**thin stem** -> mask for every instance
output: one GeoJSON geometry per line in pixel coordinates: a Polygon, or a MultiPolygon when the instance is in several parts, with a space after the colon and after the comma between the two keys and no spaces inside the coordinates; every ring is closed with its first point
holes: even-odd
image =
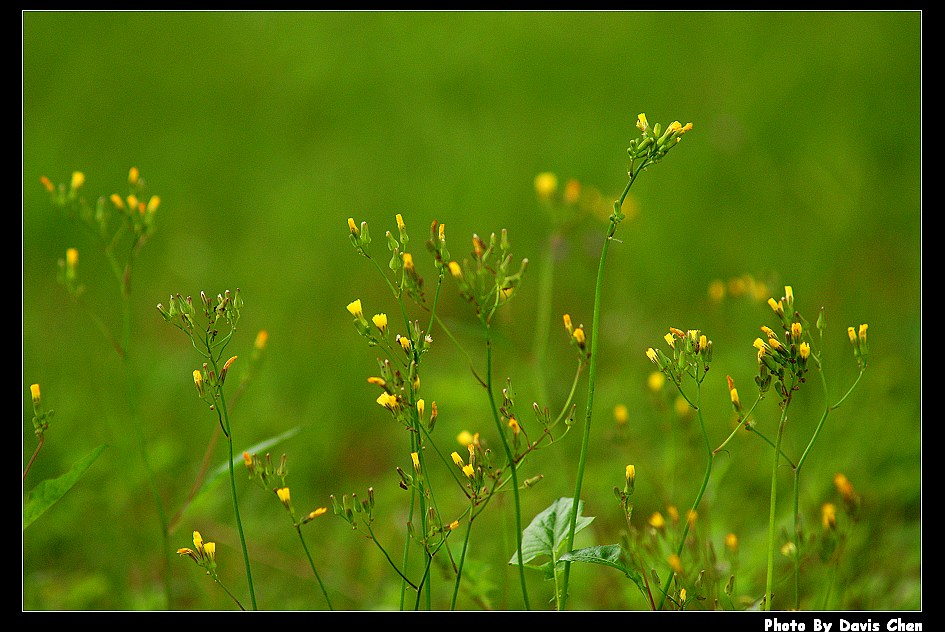
{"type": "Polygon", "coordinates": [[[398,568],[385,549],[377,539],[369,525],[367,525],[368,532],[371,539],[374,543],[384,555],[390,565],[406,584],[415,590],[419,592],[419,588],[407,578],[405,574],[398,568]]]}
{"type": "Polygon", "coordinates": [[[487,358],[486,363],[486,387],[490,404],[497,430],[505,451],[513,483],[513,495],[515,510],[516,551],[521,588],[526,611],[531,609],[527,591],[522,553],[522,537],[521,512],[516,463],[501,423],[492,387],[492,354],[491,329],[488,321],[483,318],[482,323],[485,329],[487,358]]]}
{"type": "Polygon", "coordinates": [[[469,510],[470,517],[464,537],[463,544],[458,567],[456,579],[454,583],[454,588],[450,604],[450,611],[454,610],[461,581],[464,563],[468,547],[473,522],[476,514],[472,510],[472,503],[469,510]]]}
{"type": "MultiPolygon", "coordinates": [[[[589,442],[598,359],[600,324],[600,310],[605,264],[610,244],[616,231],[617,224],[622,218],[622,206],[636,178],[649,163],[648,159],[642,163],[638,169],[633,170],[627,185],[614,205],[614,212],[611,218],[607,234],[602,247],[596,282],[591,335],[591,352],[588,375],[588,394],[586,406],[585,424],[569,527],[567,545],[567,553],[572,552],[576,526],[577,510],[580,497],[589,442]]],[[[563,609],[567,600],[568,584],[571,565],[569,561],[565,561],[561,591],[557,595],[557,606],[559,610],[563,609]]]]}
{"type": "Polygon", "coordinates": [[[33,463],[43,446],[44,442],[44,434],[40,434],[38,444],[23,473],[23,479],[24,481],[33,463]]]}
{"type": "Polygon", "coordinates": [[[245,609],[241,603],[219,579],[215,574],[210,575],[214,580],[238,606],[240,610],[245,611],[245,609]]]}
{"type": "MultiPolygon", "coordinates": [[[[232,501],[240,539],[247,579],[253,610],[258,610],[257,606],[248,552],[238,506],[234,467],[234,451],[229,419],[227,408],[222,389],[219,393],[221,402],[217,408],[219,416],[221,409],[224,434],[227,439],[229,451],[228,463],[232,501]]],[[[215,361],[214,370],[218,373],[215,361]]]]}
{"type": "Polygon", "coordinates": [[[777,495],[777,475],[780,459],[780,452],[783,433],[787,418],[787,412],[791,399],[790,394],[782,404],[782,413],[779,422],[772,467],[769,515],[767,565],[765,600],[764,609],[770,612],[772,604],[772,595],[774,564],[775,532],[776,505],[777,495]]]}
{"type": "Polygon", "coordinates": [[[296,530],[310,565],[327,603],[329,610],[334,610],[332,605],[326,589],[315,566],[314,562],[303,536],[299,525],[296,525],[296,530]]]}

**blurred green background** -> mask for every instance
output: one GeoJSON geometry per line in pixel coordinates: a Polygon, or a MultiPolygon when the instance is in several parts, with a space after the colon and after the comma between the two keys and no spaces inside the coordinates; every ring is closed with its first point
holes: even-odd
{"type": "MultiPolygon", "coordinates": [[[[131,422],[139,425],[164,503],[173,514],[186,500],[217,421],[194,395],[191,373],[199,364],[184,335],[164,323],[154,306],[176,291],[186,295],[240,288],[247,303],[232,352],[248,359],[257,330],[269,332],[266,360],[232,416],[237,451],[297,427],[272,453],[287,453],[293,499],[300,511],[328,504],[328,497],[376,488],[379,537],[395,552],[402,550],[407,494],[398,488],[395,466],[409,466],[409,438],[374,401],[375,354],[353,330],[345,305],[359,297],[368,313],[398,311],[377,271],[351,249],[345,219],[368,220],[383,261],[383,233],[401,212],[413,237],[419,270],[432,285],[433,266],[420,245],[433,218],[445,223],[454,258],[467,253],[470,236],[507,228],[516,254],[533,262],[520,293],[497,320],[496,376],[510,376],[523,410],[538,396],[532,356],[540,266],[553,225],[536,200],[533,177],[548,170],[615,198],[626,183],[627,149],[640,111],[652,122],[693,121],[694,128],[668,159],[642,176],[630,194],[635,215],[621,226],[607,264],[594,427],[584,488],[585,514],[598,517],[581,544],[617,542],[623,525],[613,492],[629,462],[637,466],[636,526],[654,511],[693,502],[705,458],[697,423],[656,404],[645,385],[652,366],[643,353],[671,327],[702,329],[714,342],[715,360],[703,391],[708,432],[716,445],[733,429],[724,375],[732,375],[745,402],[751,400],[758,326],[775,324],[764,298],[709,299],[709,283],[751,275],[778,297],[791,284],[800,310],[812,322],[823,305],[829,327],[823,351],[833,401],[857,376],[845,328],[868,321],[872,352],[869,369],[853,396],[833,412],[805,467],[800,505],[809,529],[818,531],[820,504],[837,499],[831,477],[843,471],[864,499],[832,585],[826,565],[812,560],[802,574],[802,609],[920,609],[921,56],[920,12],[331,12],[27,12],[23,13],[23,460],[34,452],[29,384],[39,383],[55,418],[23,490],[60,473],[100,443],[111,446],[73,490],[23,533],[23,609],[164,609],[162,540],[131,422]],[[84,171],[89,198],[123,191],[132,165],[161,199],[157,233],[138,258],[133,280],[134,338],[129,368],[140,398],[137,418],[128,409],[122,364],[87,316],[56,282],[56,261],[76,246],[89,302],[110,326],[120,327],[119,291],[93,241],[51,206],[39,177],[67,183],[72,170],[84,171]],[[629,407],[629,421],[619,428],[610,412],[619,403],[629,407]]],[[[699,534],[720,549],[724,533],[737,532],[742,548],[737,593],[756,598],[763,594],[770,458],[764,443],[740,433],[719,459],[700,511],[699,534]]],[[[305,609],[325,606],[287,517],[275,499],[241,479],[238,489],[262,609],[305,609]]],[[[588,214],[576,220],[556,254],[547,367],[548,406],[560,406],[570,383],[572,357],[559,323],[562,312],[590,325],[595,273],[606,221],[588,214]]],[[[400,589],[378,550],[329,514],[304,531],[337,608],[397,609],[400,589]]],[[[423,396],[439,404],[438,445],[449,453],[459,430],[479,431],[497,446],[487,400],[454,345],[436,332],[424,375],[423,396]]],[[[221,578],[248,602],[227,484],[217,480],[189,507],[169,540],[173,548],[188,546],[193,528],[217,542],[221,578]]],[[[473,532],[471,556],[493,588],[487,593],[494,608],[521,608],[516,576],[505,563],[514,549],[510,505],[495,505],[473,532]]],[[[524,468],[545,480],[523,495],[525,522],[559,497],[573,495],[581,426],[524,468]]],[[[574,566],[571,606],[576,609],[645,609],[636,588],[610,568],[574,566]]],[[[185,557],[170,566],[174,609],[232,609],[232,602],[185,557]]],[[[823,409],[823,391],[815,379],[794,404],[785,437],[786,451],[799,456],[823,409]]],[[[447,281],[440,312],[481,367],[485,355],[471,311],[447,281]]],[[[444,519],[459,514],[465,503],[443,476],[439,493],[444,519]]],[[[773,435],[778,413],[772,397],[759,408],[758,426],[773,435]]],[[[784,468],[778,526],[790,525],[790,474],[784,468]]],[[[544,608],[552,587],[535,574],[529,578],[533,604],[544,608]]],[[[435,607],[448,607],[450,583],[435,574],[435,607]]],[[[785,562],[775,592],[793,595],[785,562]]],[[[226,460],[222,442],[212,456],[213,467],[226,460]]],[[[462,593],[458,608],[483,607],[462,593]]]]}

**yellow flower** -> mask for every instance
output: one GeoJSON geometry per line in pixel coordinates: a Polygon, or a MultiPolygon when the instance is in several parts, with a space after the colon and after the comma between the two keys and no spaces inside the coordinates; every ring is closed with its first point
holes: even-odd
{"type": "Polygon", "coordinates": [[[574,204],[580,199],[581,187],[580,182],[572,178],[566,184],[564,192],[564,201],[569,204],[574,204]]]}
{"type": "Polygon", "coordinates": [[[665,384],[666,379],[665,374],[660,371],[653,371],[648,375],[647,384],[651,391],[656,392],[660,391],[665,384]]]}
{"type": "Polygon", "coordinates": [[[509,419],[508,424],[512,431],[513,431],[513,435],[517,436],[521,431],[520,425],[514,417],[509,419]]]}
{"type": "Polygon", "coordinates": [[[458,467],[463,468],[465,464],[461,456],[454,450],[451,454],[451,458],[458,467]]]}
{"type": "Polygon", "coordinates": [[[770,328],[766,326],[761,326],[760,328],[763,333],[765,333],[768,338],[775,338],[777,337],[775,332],[770,328]]]}
{"type": "Polygon", "coordinates": [[[45,176],[41,176],[40,181],[43,186],[49,193],[53,193],[55,191],[55,187],[49,178],[45,176]]]}
{"type": "Polygon", "coordinates": [[[462,279],[462,271],[460,266],[456,261],[451,261],[447,264],[451,273],[454,278],[458,279],[462,279]]]}
{"type": "Polygon", "coordinates": [[[690,526],[691,527],[697,519],[698,515],[696,510],[690,509],[687,513],[687,521],[690,526]]]}
{"type": "Polygon", "coordinates": [[[738,539],[735,533],[728,533],[725,538],[725,544],[726,548],[733,552],[733,553],[737,551],[738,547],[738,539]]]}
{"type": "Polygon", "coordinates": [[[633,487],[635,480],[635,466],[631,464],[626,466],[625,471],[625,478],[628,486],[633,487]]]}
{"type": "Polygon", "coordinates": [[[354,316],[359,319],[363,318],[363,314],[362,307],[360,299],[359,299],[352,302],[347,305],[347,310],[354,316]]]}
{"type": "Polygon", "coordinates": [[[458,520],[454,520],[454,521],[450,523],[448,527],[450,531],[454,530],[458,528],[460,524],[458,520]]]}
{"type": "Polygon", "coordinates": [[[193,531],[193,540],[195,548],[202,556],[204,544],[202,537],[199,531],[193,531]]]}
{"type": "Polygon", "coordinates": [[[397,397],[393,395],[386,392],[383,392],[376,400],[378,404],[393,411],[398,407],[398,402],[397,397]]]}
{"type": "Polygon", "coordinates": [[[356,224],[354,219],[350,216],[347,220],[348,226],[351,233],[356,236],[359,234],[359,231],[356,224]]]}
{"type": "Polygon", "coordinates": [[[730,398],[732,403],[736,408],[741,406],[737,390],[736,388],[730,388],[730,398]]]}
{"type": "Polygon", "coordinates": [[[417,452],[412,452],[410,456],[415,470],[419,471],[420,467],[419,456],[417,452]]]}
{"type": "Polygon", "coordinates": [[[149,213],[154,213],[158,208],[160,204],[160,197],[155,195],[151,197],[148,203],[146,208],[149,213]]]}
{"type": "Polygon", "coordinates": [[[855,498],[855,491],[852,485],[846,476],[841,473],[836,473],[833,480],[835,487],[844,499],[849,501],[855,498]]]}
{"type": "Polygon", "coordinates": [[[204,545],[204,552],[206,556],[211,562],[215,561],[215,542],[206,542],[204,545]]]}
{"type": "Polygon", "coordinates": [[[195,385],[199,394],[202,396],[204,392],[203,379],[202,374],[200,370],[193,370],[193,377],[195,385]]]}
{"type": "Polygon", "coordinates": [[[710,300],[717,303],[723,301],[725,294],[725,283],[717,278],[711,282],[708,288],[708,293],[710,300]]]}
{"type": "Polygon", "coordinates": [[[534,185],[538,198],[546,201],[551,199],[558,187],[558,178],[554,173],[548,172],[539,173],[535,178],[534,185]]]}
{"type": "Polygon", "coordinates": [[[768,298],[768,303],[772,310],[779,316],[784,314],[782,301],[776,301],[772,298],[768,298]]]}
{"type": "Polygon", "coordinates": [[[685,588],[684,588],[680,590],[679,596],[679,600],[684,603],[685,603],[687,595],[687,592],[685,588]]]}
{"type": "Polygon", "coordinates": [[[409,271],[414,269],[413,259],[411,254],[405,252],[402,256],[403,261],[405,269],[409,271]]]}
{"type": "Polygon", "coordinates": [[[674,403],[674,408],[677,414],[681,417],[686,416],[690,414],[692,410],[687,400],[681,394],[676,399],[674,403]]]}
{"type": "Polygon", "coordinates": [[[268,339],[268,334],[266,330],[260,330],[257,335],[254,341],[254,348],[260,350],[264,349],[267,343],[268,339]]]}
{"type": "Polygon", "coordinates": [[[674,573],[679,574],[683,574],[683,569],[681,563],[680,557],[676,554],[671,554],[667,560],[672,569],[674,573]]]}
{"type": "Polygon", "coordinates": [[[39,404],[41,401],[41,396],[40,385],[37,383],[30,386],[31,395],[34,406],[39,404]]]}
{"type": "Polygon", "coordinates": [[[861,343],[865,342],[867,336],[868,324],[860,324],[858,331],[858,337],[861,343]]]}
{"type": "Polygon", "coordinates": [[[583,328],[579,327],[574,330],[572,335],[580,348],[584,350],[586,343],[586,339],[585,334],[583,328]]]}
{"type": "Polygon", "coordinates": [[[139,205],[139,201],[135,195],[131,194],[126,199],[129,210],[137,210],[139,205]]]}
{"type": "Polygon", "coordinates": [[[458,434],[456,438],[458,443],[464,446],[467,446],[473,443],[474,439],[473,435],[469,431],[464,430],[458,434]]]}
{"type": "Polygon", "coordinates": [[[655,350],[651,346],[646,352],[647,357],[654,363],[658,364],[658,356],[655,350]]]}
{"type": "Polygon", "coordinates": [[[376,385],[382,387],[382,388],[386,386],[386,381],[382,378],[373,376],[368,378],[367,379],[368,383],[376,385]]]}
{"type": "Polygon", "coordinates": [[[627,423],[629,416],[628,409],[625,404],[617,404],[614,408],[613,413],[614,419],[616,423],[622,425],[627,423]]]}
{"type": "Polygon", "coordinates": [[[836,506],[831,503],[825,503],[821,509],[822,522],[824,529],[836,529],[836,506]]]}
{"type": "Polygon", "coordinates": [[[788,541],[782,546],[780,550],[781,554],[787,557],[793,557],[796,552],[796,545],[792,542],[788,541]]]}
{"type": "Polygon", "coordinates": [[[131,167],[129,171],[128,181],[130,185],[134,186],[138,183],[139,177],[139,171],[137,167],[131,167]]]}
{"type": "Polygon", "coordinates": [[[248,468],[252,466],[253,462],[252,456],[246,451],[243,451],[242,455],[244,460],[244,465],[248,468]]]}
{"type": "Polygon", "coordinates": [[[410,353],[411,343],[410,339],[405,336],[398,335],[397,340],[402,347],[405,352],[410,353]]]}
{"type": "Polygon", "coordinates": [[[636,126],[640,131],[645,133],[646,129],[648,125],[647,120],[645,113],[640,113],[638,116],[636,126]]]}
{"type": "Polygon", "coordinates": [[[379,313],[381,314],[376,314],[372,317],[372,321],[379,331],[383,334],[386,330],[388,323],[387,315],[384,313],[379,313]]]}
{"type": "Polygon", "coordinates": [[[438,238],[441,242],[445,241],[445,223],[440,223],[438,229],[438,238]]]}
{"type": "Polygon", "coordinates": [[[79,255],[77,248],[69,248],[66,252],[66,263],[69,268],[74,270],[77,264],[79,255]]]}
{"type": "Polygon", "coordinates": [[[564,314],[562,318],[565,329],[567,330],[569,334],[573,333],[573,327],[571,318],[569,314],[564,314]]]}
{"type": "Polygon", "coordinates": [[[654,512],[648,520],[649,525],[656,529],[662,529],[665,525],[665,520],[660,512],[654,512]]]}
{"type": "Polygon", "coordinates": [[[766,349],[767,345],[761,338],[756,338],[753,343],[753,346],[760,351],[764,351],[766,349]]]}
{"type": "Polygon", "coordinates": [[[801,338],[802,332],[802,327],[801,323],[795,322],[791,324],[791,333],[792,339],[797,340],[801,338]]]}
{"type": "Polygon", "coordinates": [[[674,345],[675,339],[672,333],[668,333],[664,335],[664,339],[671,348],[674,348],[674,345]]]}
{"type": "Polygon", "coordinates": [[[291,506],[291,502],[290,491],[288,487],[284,487],[276,490],[276,493],[279,499],[288,510],[291,506]]]}
{"type": "Polygon", "coordinates": [[[699,349],[703,351],[708,348],[708,342],[707,338],[704,334],[699,336],[699,349]]]}
{"type": "Polygon", "coordinates": [[[465,475],[470,479],[474,478],[475,474],[475,470],[471,464],[466,464],[468,465],[463,466],[462,470],[465,475]]]}
{"type": "Polygon", "coordinates": [[[802,342],[799,347],[800,357],[805,360],[809,358],[810,352],[810,345],[806,342],[802,342]]]}
{"type": "Polygon", "coordinates": [[[78,171],[74,171],[71,177],[70,187],[73,191],[82,187],[85,181],[85,177],[83,173],[78,171]]]}
{"type": "Polygon", "coordinates": [[[667,513],[669,516],[672,522],[676,523],[679,519],[679,513],[677,508],[673,505],[668,505],[666,508],[667,513]]]}
{"type": "Polygon", "coordinates": [[[116,192],[110,196],[110,200],[117,210],[121,210],[125,208],[125,204],[121,197],[116,192]]]}
{"type": "Polygon", "coordinates": [[[314,510],[308,514],[307,519],[311,520],[326,513],[328,508],[324,507],[319,507],[314,510]]]}
{"type": "Polygon", "coordinates": [[[401,232],[405,230],[405,224],[403,220],[402,215],[398,213],[395,217],[398,228],[401,232]]]}

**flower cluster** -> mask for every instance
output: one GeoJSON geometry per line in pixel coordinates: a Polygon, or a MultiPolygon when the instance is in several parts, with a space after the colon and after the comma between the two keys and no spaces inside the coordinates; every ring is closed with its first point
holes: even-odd
{"type": "Polygon", "coordinates": [[[757,351],[758,373],[755,379],[761,393],[767,392],[773,383],[776,391],[780,397],[786,398],[804,382],[811,356],[811,346],[809,340],[809,333],[800,314],[794,310],[794,298],[792,286],[785,286],[785,295],[778,300],[769,297],[768,304],[780,321],[783,339],[773,330],[766,326],[761,326],[761,331],[765,334],[765,338],[757,337],[752,344],[757,351]]]}
{"type": "Polygon", "coordinates": [[[698,381],[709,369],[709,365],[712,359],[712,341],[698,330],[689,330],[685,332],[672,326],[664,338],[672,353],[672,357],[658,349],[648,348],[646,354],[656,367],[678,386],[681,384],[684,375],[689,375],[698,381]]]}

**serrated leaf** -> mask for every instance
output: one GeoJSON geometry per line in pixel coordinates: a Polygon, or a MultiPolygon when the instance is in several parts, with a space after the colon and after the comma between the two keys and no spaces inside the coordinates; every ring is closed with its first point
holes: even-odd
{"type": "MultiPolygon", "coordinates": [[[[559,498],[550,506],[537,515],[523,531],[522,536],[522,562],[526,563],[542,555],[556,559],[559,551],[566,541],[570,525],[570,516],[573,505],[573,498],[559,498]]],[[[584,517],[580,515],[583,508],[583,502],[579,501],[577,507],[577,515],[575,529],[576,534],[588,526],[593,522],[594,517],[584,517]]],[[[515,551],[508,564],[518,564],[518,555],[515,551]]]]}
{"type": "Polygon", "coordinates": [[[23,506],[23,526],[24,530],[66,494],[78,481],[101,454],[107,446],[103,444],[75,463],[69,471],[57,478],[44,480],[27,493],[23,506]]]}

